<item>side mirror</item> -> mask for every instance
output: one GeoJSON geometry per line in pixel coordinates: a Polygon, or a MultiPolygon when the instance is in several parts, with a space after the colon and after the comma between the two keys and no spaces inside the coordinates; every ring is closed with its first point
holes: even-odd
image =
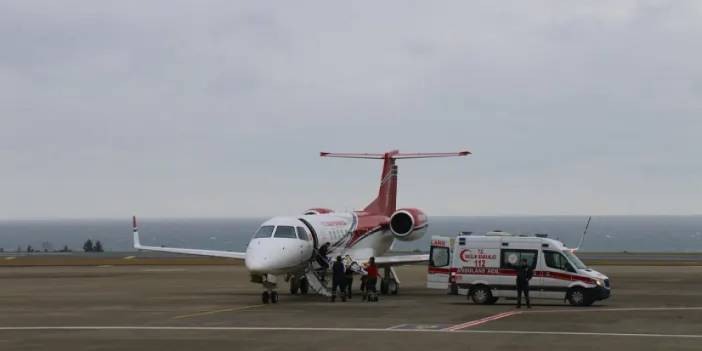
{"type": "Polygon", "coordinates": [[[575,270],[570,263],[567,263],[566,266],[566,270],[569,272],[575,273],[576,272],[575,270]]]}

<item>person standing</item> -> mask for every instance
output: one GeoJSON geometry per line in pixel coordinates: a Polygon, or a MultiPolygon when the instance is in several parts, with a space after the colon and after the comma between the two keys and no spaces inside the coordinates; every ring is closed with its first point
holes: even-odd
{"type": "Polygon", "coordinates": [[[376,286],[379,275],[379,271],[377,266],[376,266],[374,257],[370,257],[368,267],[366,268],[367,274],[366,282],[365,283],[365,288],[364,299],[365,301],[369,292],[374,292],[372,293],[377,294],[376,286]]]}
{"type": "Polygon", "coordinates": [[[342,261],[341,256],[338,256],[332,266],[332,293],[331,302],[335,302],[336,297],[337,289],[340,291],[342,300],[344,302],[346,301],[345,292],[345,267],[342,261]]]}
{"type": "Polygon", "coordinates": [[[529,296],[529,282],[533,275],[533,269],[528,264],[526,258],[523,258],[520,265],[517,270],[516,282],[517,288],[517,304],[516,308],[521,308],[521,302],[522,295],[523,293],[526,301],[527,308],[531,308],[529,296]]]}
{"type": "Polygon", "coordinates": [[[328,269],[329,267],[328,253],[330,245],[329,241],[320,247],[317,252],[317,261],[321,268],[328,269]]]}
{"type": "Polygon", "coordinates": [[[345,274],[345,285],[346,297],[349,299],[353,298],[352,297],[352,291],[353,275],[352,264],[350,264],[346,267],[345,274]]]}

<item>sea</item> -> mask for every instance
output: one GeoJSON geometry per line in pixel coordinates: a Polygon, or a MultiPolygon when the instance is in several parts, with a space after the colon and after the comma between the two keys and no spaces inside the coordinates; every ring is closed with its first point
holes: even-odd
{"type": "MultiPolygon", "coordinates": [[[[581,250],[589,252],[666,252],[697,253],[702,252],[702,215],[688,216],[593,216],[581,250]]],[[[124,252],[133,251],[132,240],[131,217],[119,219],[14,220],[0,221],[0,247],[4,252],[23,251],[30,245],[36,250],[58,250],[66,246],[70,249],[80,251],[85,240],[100,241],[106,251],[124,252]]],[[[454,236],[461,232],[468,231],[478,234],[494,230],[500,230],[516,234],[532,235],[540,233],[559,240],[569,247],[576,247],[585,228],[588,216],[468,216],[450,217],[430,216],[428,233],[421,239],[411,242],[396,242],[393,249],[400,251],[427,251],[432,234],[454,236]]],[[[151,218],[142,218],[139,224],[142,243],[148,245],[243,251],[252,235],[265,218],[166,219],[151,218]]]]}

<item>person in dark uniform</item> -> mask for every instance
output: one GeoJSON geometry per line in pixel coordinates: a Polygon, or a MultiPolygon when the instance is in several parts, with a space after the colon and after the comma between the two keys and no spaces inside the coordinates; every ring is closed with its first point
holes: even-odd
{"type": "Polygon", "coordinates": [[[329,268],[328,253],[330,245],[329,241],[320,247],[319,248],[317,252],[318,253],[317,257],[317,261],[321,267],[326,269],[329,268]]]}
{"type": "Polygon", "coordinates": [[[341,256],[338,256],[332,266],[332,293],[331,302],[335,302],[336,297],[337,289],[340,291],[342,300],[344,302],[346,301],[345,292],[345,267],[342,261],[341,256]]]}
{"type": "Polygon", "coordinates": [[[533,275],[533,269],[528,264],[526,258],[523,258],[520,265],[517,270],[516,284],[517,286],[517,304],[516,308],[521,308],[521,298],[523,293],[526,301],[527,308],[531,308],[529,296],[529,281],[533,275]]]}
{"type": "Polygon", "coordinates": [[[353,273],[352,266],[351,264],[346,267],[345,276],[345,285],[346,297],[349,299],[353,298],[352,297],[352,293],[353,273]]]}

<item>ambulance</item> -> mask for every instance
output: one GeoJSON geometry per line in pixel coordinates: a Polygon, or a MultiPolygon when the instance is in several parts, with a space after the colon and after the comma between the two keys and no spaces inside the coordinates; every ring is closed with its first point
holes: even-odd
{"type": "Polygon", "coordinates": [[[454,294],[465,295],[476,304],[494,304],[499,298],[512,299],[517,298],[516,283],[516,269],[524,258],[533,270],[533,277],[530,282],[530,298],[567,301],[574,306],[588,306],[597,301],[607,299],[610,295],[610,282],[607,276],[587,267],[573,252],[559,241],[551,239],[545,235],[529,236],[517,236],[501,231],[492,231],[484,235],[460,234],[454,238],[446,236],[432,236],[427,281],[427,288],[445,289],[454,294]]]}

